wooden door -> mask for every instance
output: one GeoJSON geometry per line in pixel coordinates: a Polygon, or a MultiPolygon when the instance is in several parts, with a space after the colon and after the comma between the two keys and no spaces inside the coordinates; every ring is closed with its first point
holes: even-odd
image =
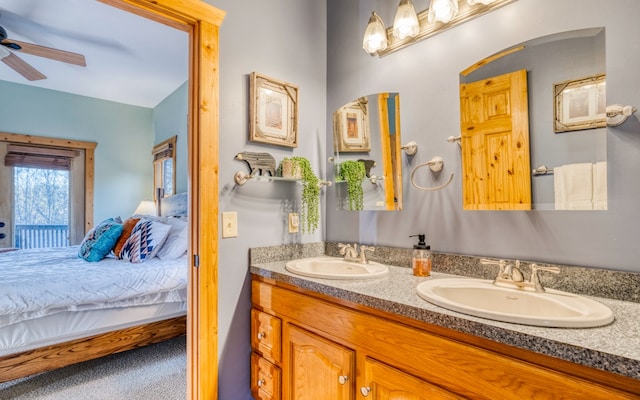
{"type": "Polygon", "coordinates": [[[286,386],[284,398],[292,400],[316,400],[320,399],[343,400],[354,399],[355,371],[355,356],[354,351],[290,324],[286,324],[284,333],[285,353],[284,370],[286,386]]]}
{"type": "Polygon", "coordinates": [[[460,85],[460,106],[463,184],[463,209],[468,210],[531,210],[531,174],[529,148],[527,82],[526,69],[515,72],[460,85]]]}
{"type": "Polygon", "coordinates": [[[363,381],[359,389],[362,396],[374,400],[440,400],[461,399],[463,398],[446,390],[373,359],[367,357],[364,362],[364,369],[363,381]]]}
{"type": "Polygon", "coordinates": [[[97,0],[102,2],[189,33],[190,62],[189,83],[188,169],[189,181],[189,245],[188,256],[192,263],[189,274],[187,325],[187,399],[214,400],[218,398],[218,234],[219,94],[219,50],[218,45],[219,29],[226,13],[201,0],[97,0]]]}

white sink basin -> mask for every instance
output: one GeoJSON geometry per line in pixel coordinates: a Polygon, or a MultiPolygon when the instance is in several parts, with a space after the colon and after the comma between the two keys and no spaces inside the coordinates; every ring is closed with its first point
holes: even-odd
{"type": "Polygon", "coordinates": [[[366,264],[355,262],[345,261],[344,259],[335,257],[315,257],[303,259],[293,260],[286,263],[285,267],[289,272],[300,275],[317,278],[334,279],[362,279],[377,278],[386,275],[389,271],[388,267],[382,264],[370,261],[366,264]]]}
{"type": "Polygon", "coordinates": [[[602,303],[580,296],[565,292],[549,289],[542,293],[522,291],[516,289],[494,286],[490,280],[470,279],[435,279],[420,283],[417,287],[417,294],[426,301],[448,309],[470,315],[499,321],[529,325],[548,327],[581,328],[602,326],[611,323],[614,319],[613,311],[602,303]]]}

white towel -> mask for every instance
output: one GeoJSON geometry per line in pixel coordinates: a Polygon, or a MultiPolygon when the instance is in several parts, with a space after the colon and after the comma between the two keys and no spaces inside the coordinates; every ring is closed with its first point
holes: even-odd
{"type": "Polygon", "coordinates": [[[593,165],[593,210],[607,210],[607,165],[606,161],[604,162],[598,162],[593,165]]]}
{"type": "Polygon", "coordinates": [[[589,210],[593,209],[593,204],[592,200],[593,196],[593,163],[578,163],[576,164],[569,164],[559,167],[554,168],[554,176],[555,208],[558,210],[589,210]]]}

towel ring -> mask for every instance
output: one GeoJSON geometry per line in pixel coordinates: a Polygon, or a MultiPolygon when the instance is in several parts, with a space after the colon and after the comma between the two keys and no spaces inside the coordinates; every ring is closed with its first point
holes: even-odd
{"type": "Polygon", "coordinates": [[[410,178],[412,185],[418,189],[426,191],[434,191],[442,189],[447,186],[451,183],[454,177],[454,173],[451,174],[447,182],[439,186],[433,187],[424,187],[416,184],[414,180],[414,176],[417,170],[422,167],[427,166],[434,172],[438,172],[442,169],[444,164],[444,160],[441,157],[437,156],[425,163],[420,164],[415,167],[412,172],[410,178]]]}

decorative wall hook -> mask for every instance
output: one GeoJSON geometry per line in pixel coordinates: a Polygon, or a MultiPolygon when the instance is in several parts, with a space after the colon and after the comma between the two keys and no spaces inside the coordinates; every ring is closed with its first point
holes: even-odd
{"type": "Polygon", "coordinates": [[[407,155],[412,156],[416,154],[418,149],[418,146],[416,142],[414,141],[412,141],[402,146],[401,149],[404,150],[407,155]]]}
{"type": "Polygon", "coordinates": [[[620,125],[626,121],[628,117],[637,111],[636,107],[628,105],[626,106],[619,104],[614,104],[606,107],[606,111],[607,123],[608,126],[616,126],[620,125]]]}

